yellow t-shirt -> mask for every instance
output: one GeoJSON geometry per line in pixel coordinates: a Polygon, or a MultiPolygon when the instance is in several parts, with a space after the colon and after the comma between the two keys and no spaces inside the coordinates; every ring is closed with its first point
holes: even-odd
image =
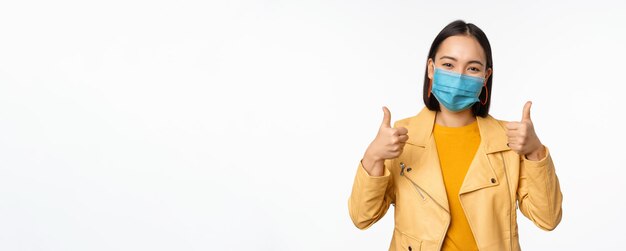
{"type": "Polygon", "coordinates": [[[459,200],[459,192],[467,172],[480,143],[480,134],[478,129],[477,120],[468,125],[460,127],[447,127],[435,124],[433,131],[445,186],[451,215],[451,222],[443,243],[442,250],[478,250],[475,239],[473,235],[465,214],[459,200]]]}

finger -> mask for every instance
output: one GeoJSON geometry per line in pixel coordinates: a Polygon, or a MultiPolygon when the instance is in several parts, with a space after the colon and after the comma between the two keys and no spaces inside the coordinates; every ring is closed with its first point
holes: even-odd
{"type": "Polygon", "coordinates": [[[399,142],[402,142],[403,143],[407,141],[409,137],[407,136],[409,135],[404,134],[406,135],[400,135],[398,138],[399,142]]]}
{"type": "Polygon", "coordinates": [[[383,120],[381,126],[381,127],[390,128],[391,128],[390,122],[391,120],[391,115],[389,109],[385,106],[383,106],[383,110],[384,114],[383,120]]]}
{"type": "Polygon", "coordinates": [[[398,150],[396,151],[390,151],[389,154],[390,155],[394,157],[394,158],[400,156],[402,154],[402,150],[398,150]]]}
{"type": "Polygon", "coordinates": [[[519,132],[516,130],[508,130],[506,133],[507,137],[515,137],[519,136],[519,132]]]}
{"type": "Polygon", "coordinates": [[[392,152],[402,151],[402,148],[403,150],[405,144],[404,143],[400,143],[397,145],[392,145],[390,149],[388,150],[392,152]]]}
{"type": "Polygon", "coordinates": [[[408,134],[408,129],[404,127],[398,127],[396,131],[395,132],[396,135],[404,135],[408,134]]]}
{"type": "Polygon", "coordinates": [[[532,103],[531,101],[527,101],[525,105],[524,106],[523,112],[522,121],[531,121],[530,115],[530,111],[532,103]]]}
{"type": "Polygon", "coordinates": [[[519,122],[507,122],[505,125],[506,129],[511,130],[517,130],[521,125],[521,123],[519,122]]]}
{"type": "Polygon", "coordinates": [[[395,149],[391,151],[399,154],[402,153],[404,146],[404,144],[401,145],[396,148],[397,149],[395,149]]]}
{"type": "Polygon", "coordinates": [[[515,151],[517,151],[521,150],[521,145],[514,143],[508,143],[509,148],[510,148],[515,151]]]}
{"type": "Polygon", "coordinates": [[[510,144],[519,144],[520,142],[519,138],[517,137],[508,137],[507,142],[510,144]]]}

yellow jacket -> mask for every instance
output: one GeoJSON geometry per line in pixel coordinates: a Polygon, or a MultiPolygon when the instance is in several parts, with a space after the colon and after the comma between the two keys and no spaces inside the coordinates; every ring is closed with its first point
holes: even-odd
{"type": "MultiPolygon", "coordinates": [[[[481,143],[467,173],[459,193],[461,203],[480,251],[489,250],[501,251],[508,250],[520,250],[516,214],[518,206],[523,215],[540,228],[549,231],[554,229],[561,221],[562,211],[562,196],[559,183],[549,151],[546,146],[546,158],[536,161],[531,161],[511,150],[507,145],[505,122],[496,119],[489,115],[485,118],[476,116],[481,137],[481,143]]],[[[350,217],[357,228],[367,229],[384,216],[390,205],[394,205],[395,213],[395,226],[389,250],[440,250],[450,222],[449,208],[435,143],[432,133],[436,113],[424,107],[418,115],[394,122],[394,127],[407,127],[409,138],[402,153],[398,158],[386,160],[384,174],[378,177],[370,176],[359,163],[348,204],[350,217]]]]}

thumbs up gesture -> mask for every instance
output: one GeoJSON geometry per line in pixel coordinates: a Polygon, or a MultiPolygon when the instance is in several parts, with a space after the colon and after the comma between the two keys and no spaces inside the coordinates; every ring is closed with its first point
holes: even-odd
{"type": "Polygon", "coordinates": [[[530,113],[532,102],[529,101],[524,105],[522,118],[520,122],[507,122],[506,125],[508,140],[508,146],[520,155],[525,155],[528,160],[541,160],[545,155],[545,148],[539,139],[535,132],[530,113]]]}
{"type": "Polygon", "coordinates": [[[387,107],[383,107],[384,116],[377,135],[367,149],[364,157],[362,161],[363,166],[367,169],[369,173],[379,177],[383,172],[383,160],[396,158],[402,153],[405,143],[408,139],[408,131],[405,127],[393,128],[391,126],[391,114],[387,107]]]}

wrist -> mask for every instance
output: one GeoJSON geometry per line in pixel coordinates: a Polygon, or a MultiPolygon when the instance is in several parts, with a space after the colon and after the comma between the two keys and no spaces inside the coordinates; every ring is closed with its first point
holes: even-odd
{"type": "Polygon", "coordinates": [[[373,163],[376,162],[384,161],[384,159],[378,154],[375,153],[376,148],[370,145],[366,150],[364,155],[363,158],[364,162],[366,160],[373,163]]]}
{"type": "Polygon", "coordinates": [[[361,161],[361,164],[366,171],[367,171],[369,175],[374,176],[382,176],[384,172],[383,173],[384,165],[384,159],[377,157],[368,152],[366,152],[366,153],[361,161]]]}
{"type": "Polygon", "coordinates": [[[535,161],[543,159],[545,156],[545,147],[544,145],[540,143],[540,145],[538,148],[531,152],[525,155],[528,160],[532,160],[535,161]]]}
{"type": "Polygon", "coordinates": [[[362,161],[368,163],[373,163],[371,164],[382,162],[385,160],[375,155],[368,152],[367,151],[363,157],[362,161]]]}

